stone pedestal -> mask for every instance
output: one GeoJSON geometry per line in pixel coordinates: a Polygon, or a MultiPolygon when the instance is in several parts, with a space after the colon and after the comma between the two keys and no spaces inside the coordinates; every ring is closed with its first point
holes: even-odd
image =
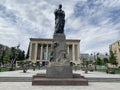
{"type": "MultiPolygon", "coordinates": [[[[64,64],[62,62],[66,55],[67,54],[66,43],[65,39],[66,39],[64,34],[54,34],[53,39],[53,47],[52,45],[53,59],[54,63],[58,63],[58,64],[62,63],[61,65],[62,65],[64,64]]],[[[57,64],[55,64],[55,65],[56,65],[57,64]]]]}
{"type": "Polygon", "coordinates": [[[65,66],[66,65],[60,66],[62,65],[58,66],[60,65],[51,65],[53,66],[48,66],[46,70],[47,70],[46,73],[46,77],[49,78],[73,78],[72,69],[71,67],[67,65],[65,66]]]}
{"type": "Polygon", "coordinates": [[[47,69],[46,76],[48,78],[72,78],[73,76],[72,71],[72,67],[71,69],[69,58],[67,56],[67,51],[66,46],[65,35],[63,34],[54,34],[53,39],[53,43],[52,50],[53,54],[52,58],[53,56],[53,60],[52,64],[48,65],[46,71],[47,69]]]}

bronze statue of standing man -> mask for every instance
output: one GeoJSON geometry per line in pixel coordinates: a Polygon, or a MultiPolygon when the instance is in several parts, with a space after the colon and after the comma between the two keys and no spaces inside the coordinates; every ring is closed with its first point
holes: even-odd
{"type": "Polygon", "coordinates": [[[54,31],[55,35],[57,33],[64,33],[65,19],[65,13],[62,9],[62,5],[60,4],[58,9],[56,9],[54,13],[55,15],[55,33],[54,31]]]}

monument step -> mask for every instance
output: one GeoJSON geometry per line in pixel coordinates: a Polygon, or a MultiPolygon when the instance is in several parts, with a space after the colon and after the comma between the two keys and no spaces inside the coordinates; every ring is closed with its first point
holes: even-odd
{"type": "Polygon", "coordinates": [[[90,77],[85,78],[90,82],[120,82],[120,78],[98,78],[90,77]]]}
{"type": "Polygon", "coordinates": [[[84,79],[78,79],[80,80],[76,79],[41,79],[43,80],[39,79],[34,79],[32,83],[32,85],[88,85],[88,82],[84,79]]]}
{"type": "MultiPolygon", "coordinates": [[[[32,82],[32,77],[0,77],[0,82],[32,82]]],[[[86,79],[90,82],[116,82],[120,83],[120,78],[105,78],[97,77],[99,78],[93,77],[86,77],[86,79]]]]}
{"type": "Polygon", "coordinates": [[[31,82],[32,81],[32,77],[0,77],[0,82],[31,82]]]}
{"type": "Polygon", "coordinates": [[[81,74],[75,74],[71,75],[74,77],[70,78],[72,77],[68,78],[48,78],[47,79],[46,74],[36,74],[38,75],[34,75],[32,79],[32,85],[88,85],[88,81],[84,78],[79,75],[81,74]]]}

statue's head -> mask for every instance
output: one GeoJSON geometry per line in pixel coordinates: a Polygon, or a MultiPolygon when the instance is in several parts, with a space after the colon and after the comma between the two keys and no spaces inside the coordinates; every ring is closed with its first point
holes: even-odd
{"type": "Polygon", "coordinates": [[[62,9],[62,4],[59,4],[59,9],[62,9]]]}

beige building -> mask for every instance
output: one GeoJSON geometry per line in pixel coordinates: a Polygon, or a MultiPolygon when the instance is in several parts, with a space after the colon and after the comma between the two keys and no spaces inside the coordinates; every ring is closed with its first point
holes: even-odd
{"type": "MultiPolygon", "coordinates": [[[[29,46],[30,44],[29,49],[29,60],[33,62],[43,62],[41,63],[49,62],[51,52],[52,40],[53,39],[49,39],[35,38],[30,38],[30,42],[29,46]]],[[[78,63],[80,63],[80,58],[79,60],[80,55],[79,57],[80,53],[80,40],[73,40],[69,39],[67,40],[66,41],[67,47],[67,51],[69,55],[71,62],[78,63]]]]}
{"type": "Polygon", "coordinates": [[[118,64],[119,67],[120,65],[120,40],[118,41],[117,41],[109,46],[110,51],[113,51],[114,55],[115,54],[118,64]]]}

